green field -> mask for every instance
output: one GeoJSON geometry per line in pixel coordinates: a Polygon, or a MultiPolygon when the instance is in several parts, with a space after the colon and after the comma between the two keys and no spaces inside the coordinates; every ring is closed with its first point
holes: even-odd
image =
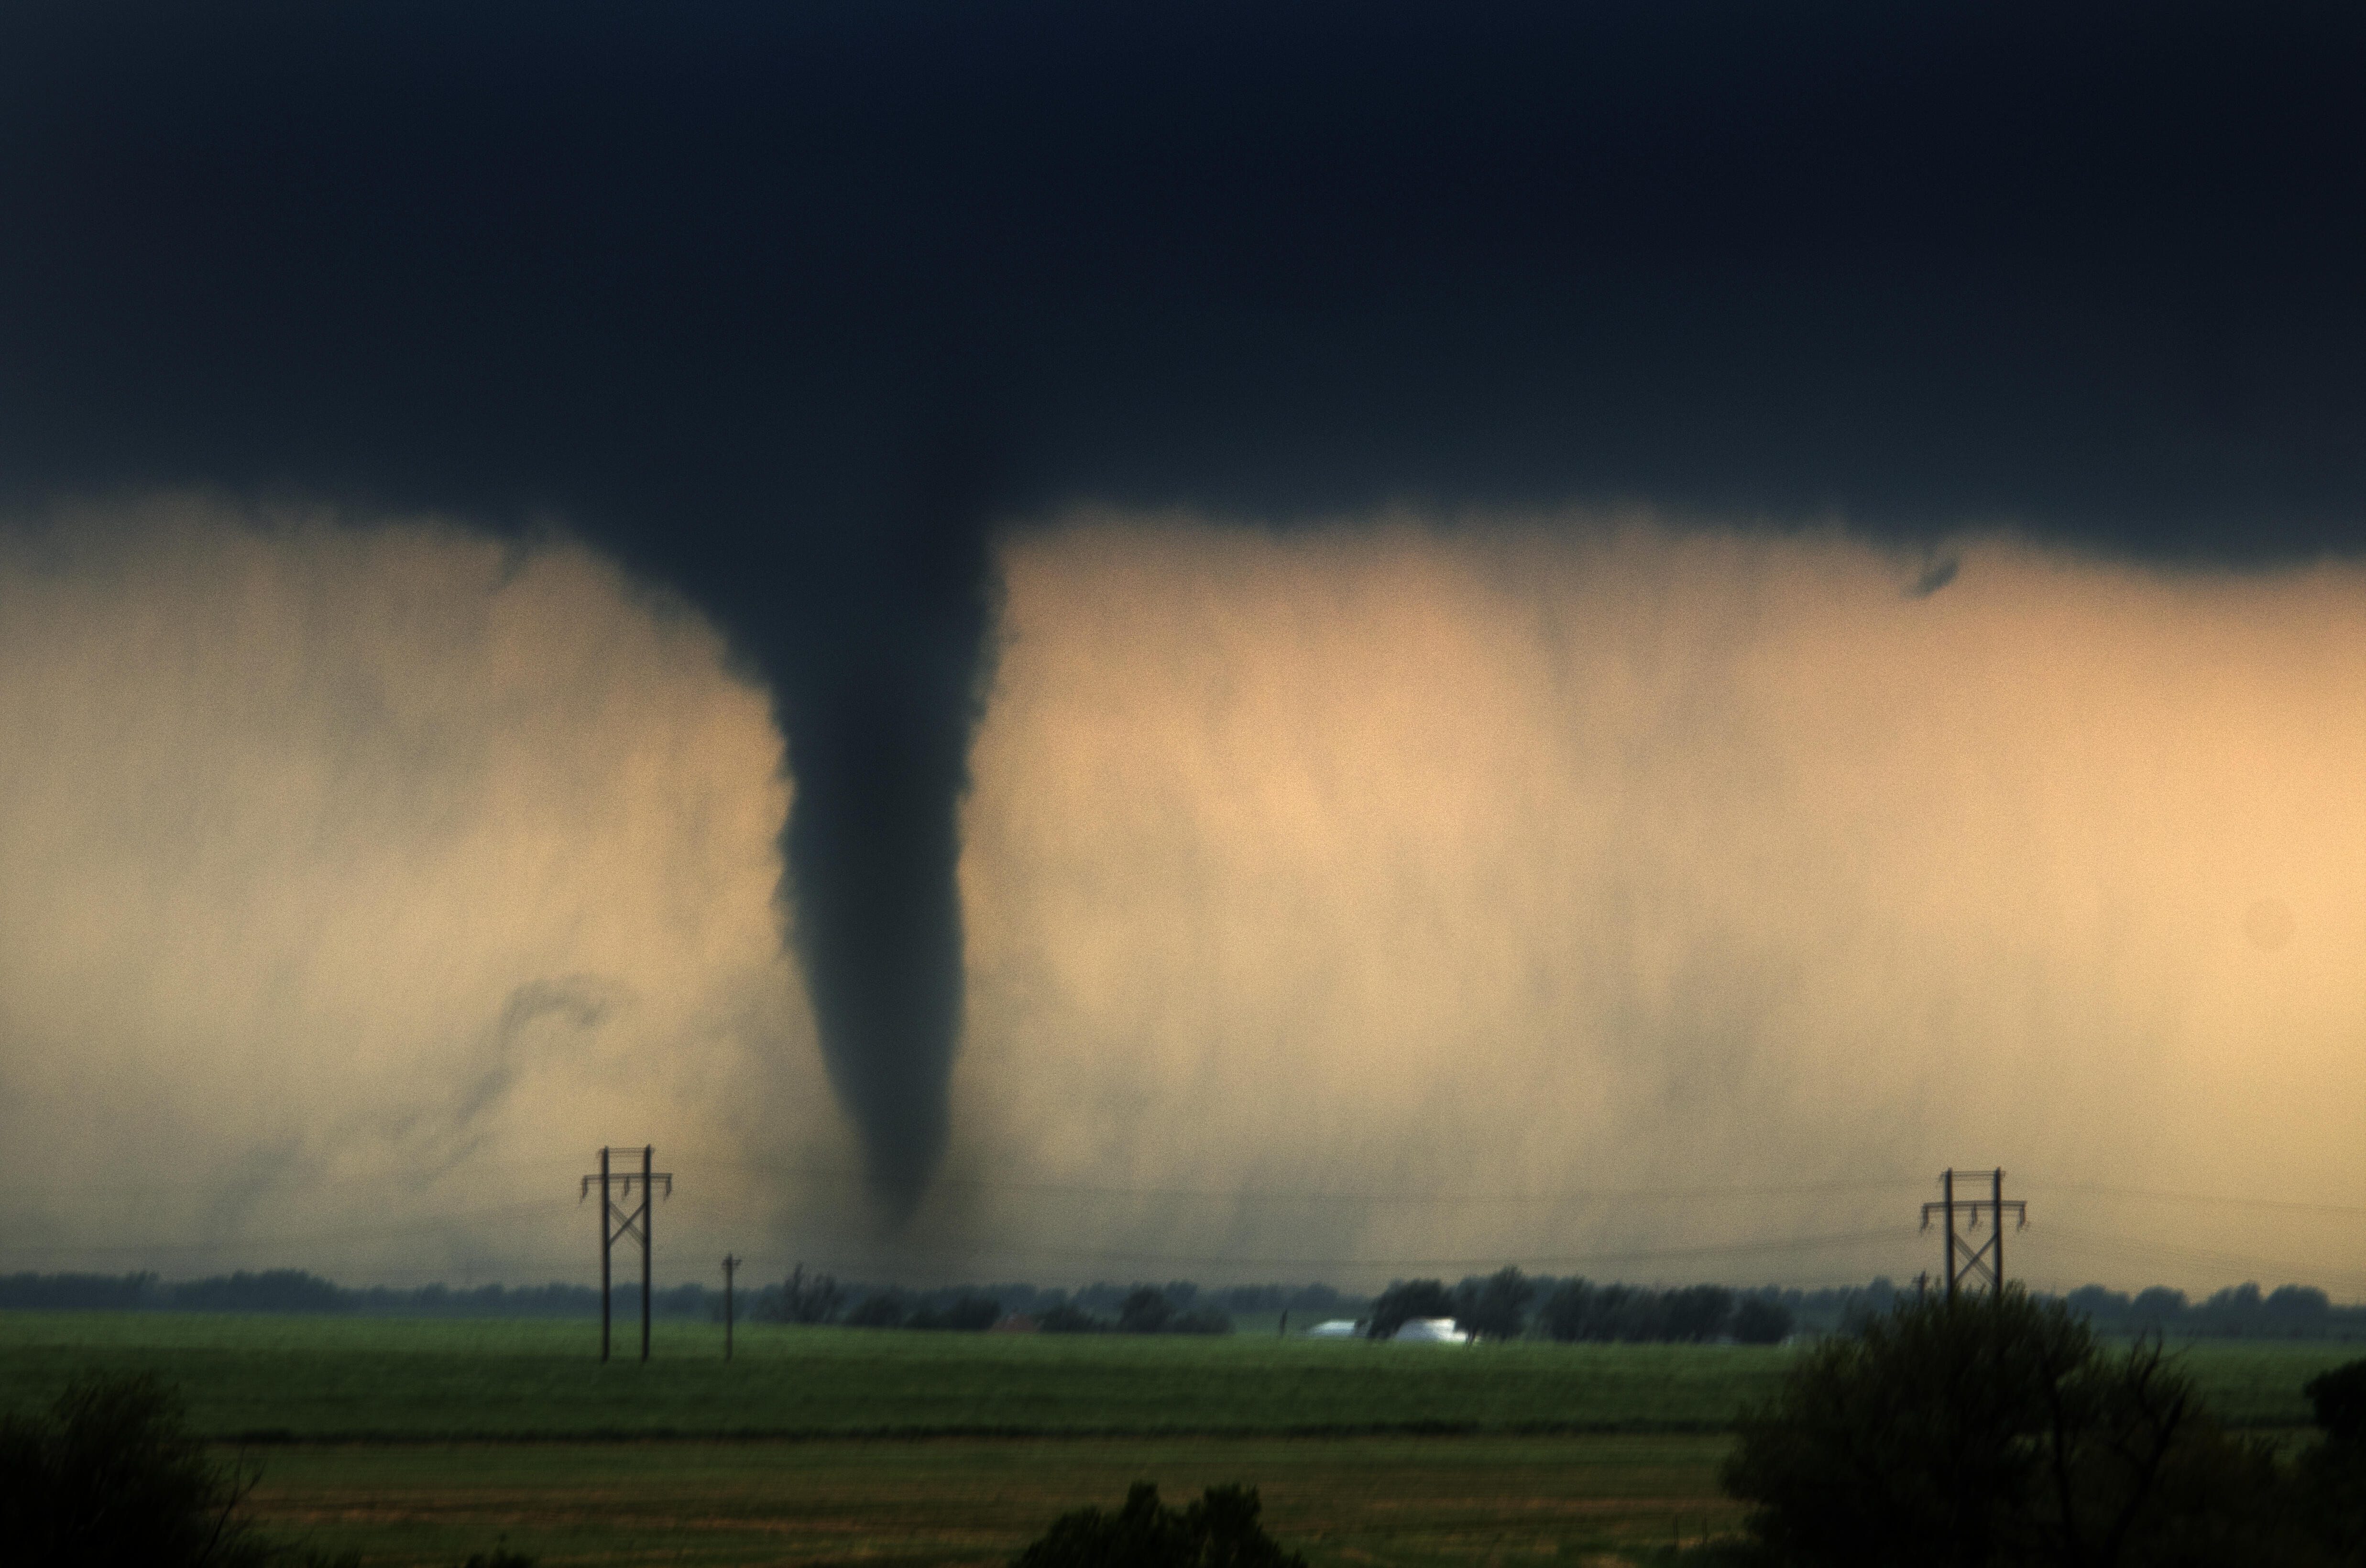
{"type": "MultiPolygon", "coordinates": [[[[274,1529],[385,1563],[454,1563],[501,1539],[549,1563],[1000,1563],[1064,1509],[1117,1503],[1132,1480],[1154,1479],[1171,1498],[1227,1480],[1259,1485],[1272,1529],[1321,1564],[1490,1564],[1530,1557],[1628,1562],[1739,1520],[1715,1483],[1734,1407],[1778,1383],[1791,1351],[1735,1347],[1499,1345],[1470,1349],[1235,1338],[1042,1337],[743,1327],[735,1361],[723,1362],[719,1327],[660,1323],[650,1364],[637,1362],[637,1325],[618,1338],[625,1358],[602,1367],[591,1324],[183,1315],[0,1313],[0,1405],[40,1404],[78,1367],[155,1371],[182,1386],[196,1429],[259,1459],[265,1475],[254,1505],[274,1529]]],[[[2316,1371],[2357,1357],[2355,1345],[2218,1343],[2188,1347],[2185,1361],[2214,1411],[2245,1428],[2290,1429],[2308,1419],[2299,1385],[2316,1371]]]]}

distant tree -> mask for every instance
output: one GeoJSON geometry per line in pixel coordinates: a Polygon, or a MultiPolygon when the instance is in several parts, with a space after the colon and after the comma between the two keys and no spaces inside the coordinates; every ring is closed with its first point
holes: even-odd
{"type": "Polygon", "coordinates": [[[1063,1302],[1043,1312],[1037,1320],[1040,1331],[1047,1333],[1083,1333],[1106,1331],[1109,1324],[1072,1302],[1063,1302]]]}
{"type": "Polygon", "coordinates": [[[1702,1284],[1662,1294],[1663,1338],[1673,1340],[1697,1343],[1713,1339],[1725,1330],[1732,1307],[1732,1293],[1723,1287],[1702,1284]]]}
{"type": "Polygon", "coordinates": [[[903,1327],[913,1329],[976,1332],[991,1328],[1003,1316],[1000,1303],[993,1298],[964,1292],[942,1305],[930,1305],[911,1314],[904,1320],[903,1327]]]}
{"type": "Polygon", "coordinates": [[[1594,1328],[1585,1338],[1632,1343],[1656,1341],[1668,1338],[1668,1323],[1662,1294],[1620,1284],[1603,1286],[1594,1300],[1594,1328]]]}
{"type": "Polygon", "coordinates": [[[0,1309],[67,1310],[93,1308],[126,1309],[163,1305],[157,1275],[150,1271],[116,1276],[72,1273],[42,1275],[27,1272],[0,1277],[0,1309]]]}
{"type": "Polygon", "coordinates": [[[1723,1477],[1729,1492],[1754,1504],[1749,1529],[1777,1561],[1868,1568],[1905,1562],[1989,1568],[2008,1564],[2262,1563],[2307,1561],[2308,1547],[2277,1506],[2277,1476],[2269,1450],[2228,1439],[2203,1414],[2190,1384],[2150,1341],[2120,1357],[2100,1353],[2086,1325],[2058,1302],[2039,1305],[2016,1285],[2002,1294],[1901,1300],[1857,1336],[1831,1338],[1798,1360],[1776,1398],[1745,1411],[1723,1477]]]}
{"type": "Polygon", "coordinates": [[[801,1325],[827,1324],[834,1321],[844,1309],[846,1293],[831,1274],[821,1274],[808,1279],[800,1260],[782,1285],[772,1320],[801,1325]]]}
{"type": "Polygon", "coordinates": [[[1546,1333],[1556,1341],[1570,1342],[1584,1338],[1592,1317],[1595,1288],[1583,1278],[1571,1278],[1560,1282],[1547,1296],[1539,1313],[1539,1321],[1546,1333]]]}
{"type": "Polygon", "coordinates": [[[2128,1317],[2133,1304],[2127,1294],[2112,1291],[2102,1285],[2090,1283],[2071,1292],[2063,1299],[2072,1314],[2096,1322],[2115,1324],[2128,1317]]]}
{"type": "Polygon", "coordinates": [[[909,1299],[903,1292],[890,1288],[874,1291],[866,1295],[846,1313],[844,1320],[849,1327],[870,1328],[890,1328],[903,1326],[911,1309],[909,1299]]]}
{"type": "Polygon", "coordinates": [[[2264,1298],[2259,1284],[2248,1282],[2215,1293],[2194,1310],[2208,1333],[2236,1337],[2257,1335],[2262,1327],[2264,1298]]]}
{"type": "Polygon", "coordinates": [[[1155,1334],[1166,1329],[1176,1314],[1176,1306],[1166,1294],[1153,1286],[1142,1285],[1128,1294],[1120,1305],[1117,1327],[1120,1332],[1133,1334],[1155,1334]]]}
{"type": "Polygon", "coordinates": [[[1414,1319],[1452,1317],[1457,1307],[1452,1294],[1440,1280],[1429,1279],[1393,1282],[1375,1302],[1366,1332],[1374,1340],[1391,1339],[1404,1324],[1414,1319]]]}
{"type": "Polygon", "coordinates": [[[1284,1550],[1266,1533],[1258,1518],[1261,1506],[1256,1489],[1234,1485],[1207,1488],[1201,1500],[1179,1511],[1161,1504],[1153,1483],[1134,1483],[1121,1509],[1113,1514],[1089,1507],[1061,1516],[1043,1536],[1013,1559],[1012,1568],[1306,1568],[1303,1555],[1284,1550]]]}
{"type": "Polygon", "coordinates": [[[1171,1334],[1207,1335],[1227,1335],[1234,1331],[1232,1317],[1219,1307],[1210,1305],[1179,1312],[1168,1320],[1163,1331],[1171,1334]]]}
{"type": "Polygon", "coordinates": [[[2311,1337],[2324,1332],[2330,1311],[2330,1301],[2325,1291],[2313,1287],[2287,1284],[2269,1294],[2262,1305],[2262,1316],[2271,1327],[2271,1332],[2288,1337],[2311,1337]]]}
{"type": "Polygon", "coordinates": [[[2132,1320],[2147,1327],[2158,1329],[2179,1325],[2189,1312],[2188,1298],[2183,1291],[2163,1286],[2154,1286],[2138,1293],[2130,1305],[2129,1316],[2132,1320]]]}
{"type": "Polygon", "coordinates": [[[1517,1338],[1526,1327],[1526,1308],[1536,1294],[1536,1285],[1515,1267],[1508,1266],[1483,1279],[1466,1279],[1455,1289],[1453,1314],[1461,1328],[1486,1340],[1508,1340],[1517,1338]]]}
{"type": "Polygon", "coordinates": [[[241,1271],[173,1285],[168,1294],[172,1305],[178,1309],[221,1312],[293,1312],[328,1314],[351,1311],[358,1305],[354,1295],[327,1280],[300,1270],[280,1269],[255,1272],[241,1271]]]}
{"type": "Polygon", "coordinates": [[[1792,1313],[1780,1303],[1760,1295],[1752,1295],[1743,1299],[1735,1309],[1732,1319],[1732,1334],[1739,1343],[1754,1345],[1778,1344],[1790,1335],[1793,1326],[1792,1313]]]}

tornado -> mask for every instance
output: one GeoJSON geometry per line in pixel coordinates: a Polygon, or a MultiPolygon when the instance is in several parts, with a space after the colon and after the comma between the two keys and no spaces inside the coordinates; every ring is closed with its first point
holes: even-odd
{"type": "Polygon", "coordinates": [[[945,374],[908,344],[834,410],[814,410],[773,451],[774,464],[751,465],[728,446],[659,451],[587,526],[641,577],[674,587],[724,630],[735,655],[768,691],[784,740],[793,805],[781,834],[780,915],[804,979],[831,1087],[861,1143],[867,1191],[891,1226],[910,1218],[943,1159],[952,1122],[950,1081],[963,1023],[963,938],[957,875],[971,745],[991,674],[997,583],[990,529],[997,461],[986,421],[898,399],[893,386],[940,383],[945,374]],[[663,526],[686,509],[695,526],[663,526]]]}

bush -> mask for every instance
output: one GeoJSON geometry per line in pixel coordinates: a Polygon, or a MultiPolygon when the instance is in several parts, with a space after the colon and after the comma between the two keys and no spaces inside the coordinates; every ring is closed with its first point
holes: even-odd
{"type": "Polygon", "coordinates": [[[12,1562],[26,1564],[140,1564],[143,1568],[231,1568],[270,1562],[276,1555],[238,1515],[239,1506],[256,1481],[254,1472],[218,1462],[185,1428],[179,1394],[150,1374],[120,1377],[88,1372],[70,1381],[45,1419],[0,1416],[0,1535],[12,1562]]]}
{"type": "Polygon", "coordinates": [[[2312,1401],[2315,1423],[2324,1430],[2329,1439],[2346,1443],[2366,1444],[2366,1361],[2355,1361],[2317,1375],[2304,1385],[2303,1394],[2312,1401]]]}
{"type": "Polygon", "coordinates": [[[1728,1491],[1756,1505],[1749,1528],[1776,1561],[1872,1567],[1906,1561],[1949,1564],[2293,1562],[2317,1561],[2278,1508],[2278,1476],[2267,1449],[2229,1439],[2204,1415],[2187,1381],[2150,1341],[2117,1357],[2099,1351],[2085,1323],[2058,1303],[2040,1306],[2013,1286],[2000,1295],[1901,1302],[1853,1337],[1830,1338],[1801,1358],[1774,1401],[1744,1411],[1723,1476],[1728,1491]]]}
{"type": "Polygon", "coordinates": [[[2298,1457],[2295,1478],[2303,1513],[2337,1562],[2366,1564],[2366,1361],[2358,1361],[2320,1374],[2303,1386],[2313,1404],[2315,1422],[2325,1435],[2298,1457]]]}
{"type": "Polygon", "coordinates": [[[1202,1498],[1179,1512],[1160,1503],[1154,1484],[1138,1482],[1131,1488],[1122,1509],[1112,1515],[1093,1507],[1074,1511],[1056,1519],[1046,1533],[1013,1560],[1012,1568],[1306,1568],[1303,1554],[1285,1551],[1266,1533],[1258,1518],[1261,1506],[1256,1489],[1234,1485],[1207,1488],[1202,1498]]]}

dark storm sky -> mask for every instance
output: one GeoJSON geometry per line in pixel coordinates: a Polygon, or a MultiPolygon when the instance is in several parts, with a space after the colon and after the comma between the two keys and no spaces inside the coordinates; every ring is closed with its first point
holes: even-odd
{"type": "Polygon", "coordinates": [[[955,818],[992,619],[991,525],[1085,499],[1286,519],[1410,498],[1448,507],[1639,498],[1661,508],[1818,519],[1907,538],[1998,521],[2109,553],[2226,566],[2357,551],[2366,535],[2366,22],[2355,7],[1593,6],[582,5],[24,5],[0,17],[0,490],[13,505],[115,487],[195,484],[445,510],[498,530],[553,514],[711,611],[774,692],[800,793],[783,841],[797,933],[837,1088],[869,1137],[877,1190],[907,1205],[935,1169],[962,1000],[955,818]]]}
{"type": "Polygon", "coordinates": [[[1333,508],[1364,496],[1608,493],[1944,521],[1988,510],[2160,548],[2301,550],[2352,539],[2366,488],[2366,102],[2356,90],[2365,25],[2346,6],[2191,16],[2177,9],[1720,6],[13,6],[0,45],[7,476],[17,489],[138,477],[292,480],[486,506],[546,500],[633,522],[705,473],[766,521],[700,527],[740,560],[750,534],[792,531],[802,552],[924,447],[966,467],[979,503],[1013,507],[1081,491],[1333,508]]]}

